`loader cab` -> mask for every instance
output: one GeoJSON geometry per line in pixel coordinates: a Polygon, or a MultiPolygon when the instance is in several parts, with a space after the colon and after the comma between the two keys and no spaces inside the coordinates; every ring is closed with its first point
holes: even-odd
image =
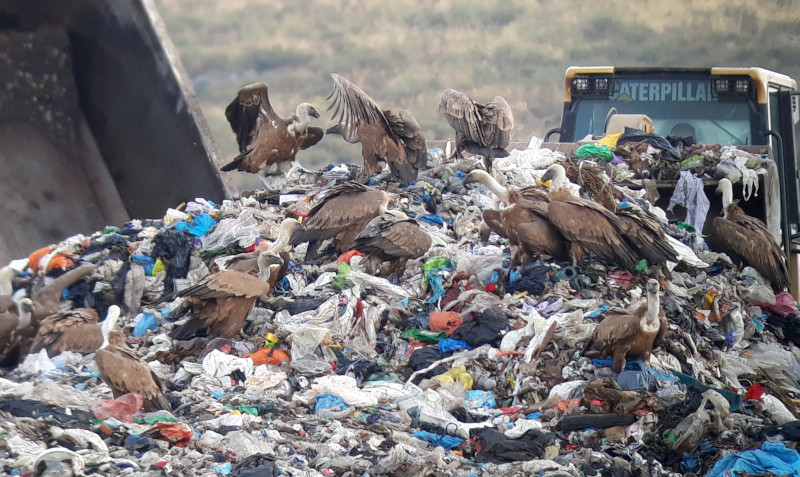
{"type": "MultiPolygon", "coordinates": [[[[614,114],[646,117],[651,122],[655,133],[661,136],[692,136],[697,143],[731,145],[769,153],[775,161],[781,185],[780,191],[768,191],[775,200],[780,199],[780,217],[767,217],[764,197],[745,210],[765,221],[779,221],[783,248],[791,257],[792,293],[796,300],[800,297],[800,185],[798,181],[800,150],[797,140],[800,135],[800,93],[795,80],[785,75],[759,68],[622,68],[604,66],[600,67],[569,67],[565,76],[565,94],[561,126],[547,132],[545,143],[555,134],[560,134],[560,143],[573,143],[617,132],[608,129],[614,114]]],[[[713,201],[713,183],[706,192],[713,201]]],[[[670,184],[660,184],[659,188],[669,188],[670,184]]],[[[671,194],[665,190],[662,196],[671,194]]]]}

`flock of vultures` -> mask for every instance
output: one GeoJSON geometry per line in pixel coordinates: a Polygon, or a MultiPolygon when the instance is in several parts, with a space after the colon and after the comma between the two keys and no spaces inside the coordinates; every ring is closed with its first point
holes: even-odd
{"type": "MultiPolygon", "coordinates": [[[[365,255],[367,272],[400,278],[408,261],[422,257],[433,243],[429,235],[402,211],[389,208],[395,193],[365,184],[387,164],[394,179],[406,186],[416,180],[418,171],[427,168],[427,148],[421,129],[410,112],[384,110],[358,86],[333,73],[334,90],[328,97],[334,125],[324,131],[310,122],[321,115],[313,105],[304,102],[288,117],[276,113],[270,105],[267,84],[259,83],[242,88],[224,111],[238,142],[240,154],[221,170],[237,170],[264,175],[283,174],[290,168],[298,151],[316,145],[326,133],[339,135],[347,142],[361,144],[364,167],[362,176],[353,181],[336,184],[311,209],[302,223],[290,217],[282,221],[277,241],[255,251],[233,256],[224,269],[177,293],[185,299],[171,316],[189,316],[188,320],[171,330],[171,338],[182,340],[197,336],[236,338],[257,300],[267,296],[285,274],[295,246],[308,243],[304,261],[316,260],[321,245],[331,239],[337,254],[356,249],[365,255]]],[[[647,209],[628,199],[624,203],[593,200],[591,189],[578,197],[565,187],[566,171],[562,164],[550,165],[539,183],[520,188],[505,188],[491,175],[492,159],[506,156],[514,116],[502,96],[482,105],[452,88],[442,93],[439,109],[455,131],[455,160],[467,154],[483,156],[485,168],[472,170],[463,182],[482,184],[496,196],[499,207],[484,210],[481,237],[486,241],[492,231],[508,240],[513,266],[523,267],[540,258],[566,261],[578,266],[589,256],[632,271],[644,260],[651,276],[646,283],[646,301],[630,310],[610,310],[587,346],[587,352],[614,358],[614,370],[623,370],[627,356],[642,356],[646,364],[651,350],[667,329],[658,294],[671,277],[667,264],[681,262],[681,243],[665,232],[665,225],[647,209]]],[[[80,265],[17,303],[11,298],[14,270],[6,266],[0,273],[0,350],[5,366],[16,366],[27,354],[46,349],[51,356],[67,350],[94,354],[100,373],[116,397],[133,391],[143,396],[146,410],[169,409],[162,382],[136,353],[126,345],[124,336],[115,326],[121,310],[113,305],[102,323],[94,309],[60,310],[59,301],[63,290],[94,271],[94,265],[80,265]]],[[[732,256],[762,273],[777,293],[790,286],[785,256],[761,220],[746,215],[733,199],[731,182],[723,178],[718,186],[725,212],[714,220],[714,228],[732,256]]]]}

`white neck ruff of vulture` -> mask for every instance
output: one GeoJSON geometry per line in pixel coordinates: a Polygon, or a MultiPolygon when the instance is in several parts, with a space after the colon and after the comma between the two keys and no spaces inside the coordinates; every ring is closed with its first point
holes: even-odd
{"type": "Polygon", "coordinates": [[[722,199],[723,211],[727,216],[727,210],[728,206],[732,203],[733,197],[732,184],[728,181],[721,181],[719,184],[722,190],[722,199]]]}
{"type": "Polygon", "coordinates": [[[101,325],[101,331],[103,338],[103,342],[99,349],[105,349],[109,344],[109,336],[113,328],[115,327],[120,315],[121,309],[116,305],[112,305],[108,310],[106,318],[101,325]]]}
{"type": "Polygon", "coordinates": [[[643,331],[649,333],[654,333],[658,331],[660,327],[659,311],[660,305],[660,301],[658,293],[647,293],[647,308],[640,321],[640,325],[643,331]]]}
{"type": "Polygon", "coordinates": [[[266,282],[269,281],[271,274],[270,265],[264,253],[259,255],[257,260],[258,266],[258,278],[261,280],[266,282]]]}
{"type": "Polygon", "coordinates": [[[19,310],[19,315],[18,324],[16,329],[18,330],[26,328],[30,325],[32,315],[31,311],[20,309],[19,310]]]}
{"type": "Polygon", "coordinates": [[[508,193],[507,189],[500,184],[494,177],[487,173],[484,185],[495,194],[500,201],[507,204],[508,202],[508,193]]]}
{"type": "Polygon", "coordinates": [[[11,266],[7,266],[0,269],[0,295],[7,296],[11,296],[13,293],[13,288],[12,281],[15,274],[15,270],[11,266]]]}
{"type": "Polygon", "coordinates": [[[557,164],[553,166],[554,175],[550,186],[550,190],[557,190],[565,186],[566,172],[563,167],[557,164]]]}

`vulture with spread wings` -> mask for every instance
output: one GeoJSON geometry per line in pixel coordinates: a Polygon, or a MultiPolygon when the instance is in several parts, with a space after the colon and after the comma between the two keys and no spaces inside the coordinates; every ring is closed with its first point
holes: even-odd
{"type": "Polygon", "coordinates": [[[514,125],[513,115],[510,107],[504,98],[497,96],[491,102],[484,104],[477,103],[463,93],[452,89],[448,89],[442,92],[439,110],[446,118],[456,134],[456,156],[461,156],[464,151],[483,156],[487,170],[491,171],[493,158],[504,157],[510,155],[505,148],[509,145],[511,131],[514,125]]]}
{"type": "Polygon", "coordinates": [[[319,112],[310,103],[302,103],[296,107],[296,112],[285,117],[273,110],[268,97],[268,86],[262,82],[243,87],[234,99],[226,108],[225,115],[236,137],[240,154],[231,162],[220,169],[224,171],[238,170],[265,175],[288,170],[298,151],[313,146],[321,140],[324,134],[322,128],[309,126],[311,117],[319,118],[319,112]]]}
{"type": "Polygon", "coordinates": [[[339,134],[349,143],[361,143],[362,153],[366,175],[370,177],[380,172],[379,162],[387,162],[394,177],[407,185],[416,179],[418,171],[427,166],[427,153],[425,140],[421,129],[415,118],[409,112],[402,110],[395,112],[388,110],[381,110],[377,103],[356,85],[337,74],[331,74],[335,87],[327,99],[332,101],[328,109],[334,109],[332,120],[337,123],[327,130],[327,134],[339,134]]]}

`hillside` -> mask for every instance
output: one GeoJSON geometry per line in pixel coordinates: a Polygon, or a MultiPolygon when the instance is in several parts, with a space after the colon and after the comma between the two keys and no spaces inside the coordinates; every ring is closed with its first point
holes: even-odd
{"type": "MultiPolygon", "coordinates": [[[[773,0],[641,2],[592,2],[481,0],[396,0],[388,3],[363,0],[299,0],[291,2],[272,0],[155,0],[194,85],[211,128],[226,157],[236,155],[234,139],[224,117],[224,108],[241,86],[260,80],[269,83],[271,104],[280,112],[289,113],[299,102],[312,102],[323,114],[317,125],[325,127],[330,118],[325,99],[332,89],[329,73],[337,72],[358,84],[385,109],[406,109],[416,116],[428,139],[447,139],[453,132],[436,111],[441,90],[454,87],[483,102],[499,94],[509,101],[517,123],[511,140],[524,141],[558,124],[560,119],[564,70],[571,65],[610,64],[620,66],[672,65],[677,66],[761,66],[800,78],[800,14],[795,0],[773,0]]],[[[305,165],[318,167],[329,162],[360,161],[360,149],[332,136],[297,157],[305,165]]]]}

